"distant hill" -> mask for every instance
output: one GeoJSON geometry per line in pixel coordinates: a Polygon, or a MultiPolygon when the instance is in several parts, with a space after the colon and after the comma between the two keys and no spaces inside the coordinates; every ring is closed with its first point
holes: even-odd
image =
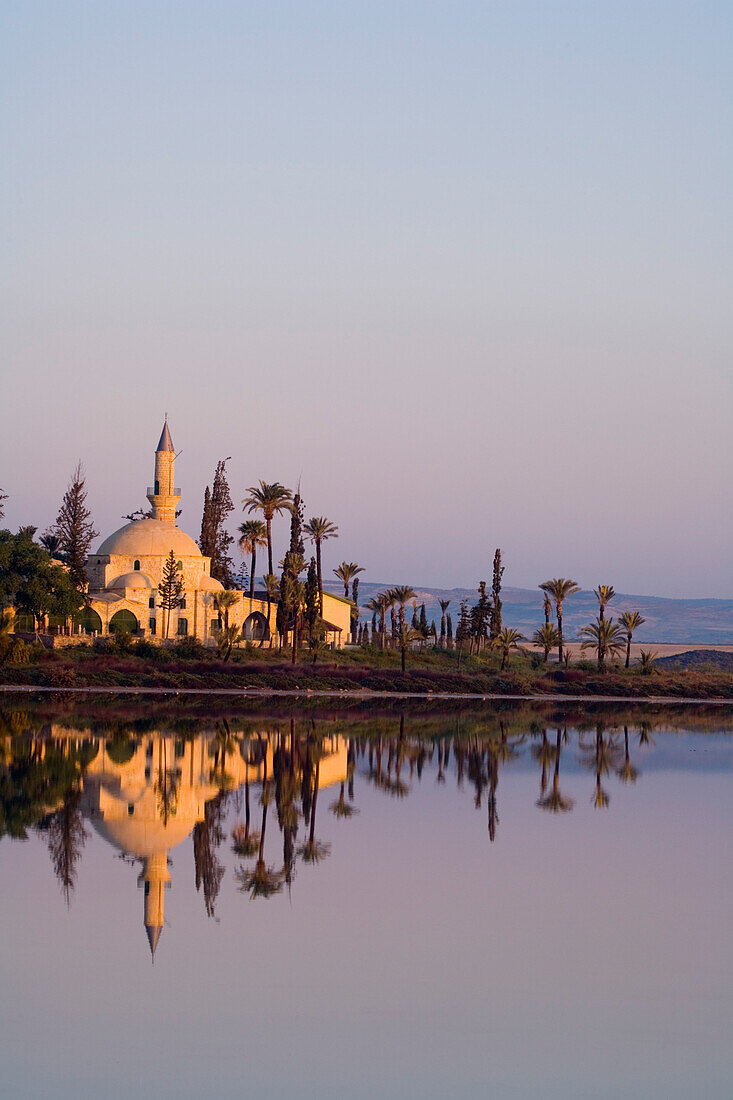
{"type": "Polygon", "coordinates": [[[657,659],[656,665],[665,668],[681,668],[695,670],[714,668],[722,671],[733,672],[733,653],[724,651],[698,650],[691,650],[684,653],[657,659]]]}
{"type": "MultiPolygon", "coordinates": [[[[609,614],[616,617],[625,610],[638,610],[647,621],[634,636],[635,641],[663,643],[733,644],[733,600],[707,599],[675,599],[660,597],[623,594],[619,593],[609,606],[609,614]]],[[[507,587],[502,590],[503,616],[505,623],[529,635],[544,621],[541,591],[507,587]]],[[[440,623],[439,599],[452,601],[449,608],[455,631],[461,599],[467,599],[472,603],[478,598],[475,590],[463,588],[446,589],[428,588],[415,588],[419,604],[425,602],[428,618],[440,623]]],[[[581,627],[591,621],[597,613],[597,602],[592,590],[583,590],[564,603],[564,628],[568,639],[573,638],[581,627]]],[[[361,581],[358,595],[362,607],[370,598],[391,584],[361,581]]],[[[324,588],[337,594],[344,594],[338,581],[325,581],[324,588]]]]}

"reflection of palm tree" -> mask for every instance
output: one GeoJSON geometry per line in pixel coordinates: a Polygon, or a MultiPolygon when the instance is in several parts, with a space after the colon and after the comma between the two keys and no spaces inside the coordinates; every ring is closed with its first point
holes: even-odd
{"type": "Polygon", "coordinates": [[[264,849],[268,808],[270,799],[270,789],[269,780],[264,778],[261,797],[262,817],[257,863],[253,869],[248,869],[241,867],[234,873],[241,892],[249,892],[251,900],[260,897],[269,898],[282,891],[284,883],[284,873],[276,872],[273,867],[266,865],[264,857],[264,849]]]}
{"type": "Polygon", "coordinates": [[[553,760],[555,752],[548,740],[546,727],[541,730],[541,741],[540,745],[532,747],[532,756],[539,762],[541,767],[540,788],[540,795],[544,796],[547,786],[547,770],[548,766],[553,760]]]}
{"type": "Polygon", "coordinates": [[[625,783],[635,783],[640,773],[638,769],[632,765],[630,759],[628,726],[624,725],[624,762],[617,770],[618,778],[625,783]]]}
{"type": "Polygon", "coordinates": [[[341,781],[339,798],[330,805],[330,811],[338,818],[349,818],[360,812],[354,806],[346,802],[345,797],[345,781],[341,781]]]}
{"type": "Polygon", "coordinates": [[[558,728],[554,756],[554,766],[553,779],[551,791],[536,802],[537,806],[544,810],[555,813],[562,813],[569,812],[575,804],[574,799],[564,796],[559,789],[559,782],[562,732],[558,728]]]}
{"type": "Polygon", "coordinates": [[[194,828],[193,837],[195,868],[195,881],[197,892],[202,886],[206,911],[209,917],[215,917],[215,907],[224,873],[224,867],[215,852],[224,839],[223,825],[227,796],[227,792],[222,792],[205,805],[203,822],[199,822],[194,828]]]}
{"type": "Polygon", "coordinates": [[[581,743],[581,749],[589,758],[587,764],[595,773],[595,789],[591,801],[595,808],[606,808],[610,802],[610,796],[602,785],[602,778],[608,774],[614,762],[616,744],[610,739],[606,739],[604,735],[605,731],[603,725],[599,723],[596,727],[595,747],[587,746],[581,743]]]}
{"type": "Polygon", "coordinates": [[[310,826],[308,840],[299,850],[299,854],[304,862],[317,863],[328,857],[332,846],[315,838],[315,828],[319,783],[320,759],[320,749],[316,749],[316,754],[313,784],[313,793],[310,818],[310,826]]]}
{"type": "Polygon", "coordinates": [[[232,831],[233,851],[241,858],[248,858],[254,855],[258,850],[260,839],[260,832],[250,832],[251,824],[250,792],[248,771],[250,766],[246,763],[245,770],[245,820],[244,824],[238,823],[232,831]]]}

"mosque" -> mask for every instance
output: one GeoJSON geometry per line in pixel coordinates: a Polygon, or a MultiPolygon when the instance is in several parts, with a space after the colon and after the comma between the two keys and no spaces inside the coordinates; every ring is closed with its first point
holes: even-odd
{"type": "MultiPolygon", "coordinates": [[[[146,490],[151,509],[148,516],[130,522],[106,538],[87,560],[86,566],[89,579],[88,604],[82,616],[81,627],[88,634],[105,635],[120,630],[152,639],[192,636],[206,644],[214,644],[221,625],[214,598],[224,590],[222,584],[211,575],[211,559],[203,555],[195,541],[176,525],[176,510],[181,498],[181,490],[175,486],[175,452],[166,417],[155,454],[154,484],[146,490]],[[173,550],[185,591],[178,607],[169,613],[161,610],[158,594],[165,562],[173,550]]],[[[227,610],[228,623],[240,628],[244,640],[261,644],[269,642],[275,634],[276,601],[268,602],[266,594],[257,591],[252,599],[244,591],[236,590],[236,603],[227,610]]],[[[340,648],[349,639],[351,602],[324,591],[323,612],[327,643],[340,648]]]]}

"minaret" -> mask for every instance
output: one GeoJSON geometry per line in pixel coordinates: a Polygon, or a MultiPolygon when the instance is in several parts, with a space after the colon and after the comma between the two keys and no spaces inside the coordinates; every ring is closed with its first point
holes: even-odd
{"type": "Polygon", "coordinates": [[[174,487],[175,455],[166,415],[165,421],[155,455],[155,479],[153,487],[148,488],[147,498],[152,507],[152,518],[175,526],[175,518],[176,508],[180,500],[180,491],[174,487]]]}
{"type": "Polygon", "coordinates": [[[151,956],[154,960],[155,951],[164,923],[164,889],[171,884],[171,877],[167,868],[167,850],[145,858],[143,870],[138,877],[138,886],[144,885],[145,889],[144,914],[144,922],[151,951],[151,956]]]}

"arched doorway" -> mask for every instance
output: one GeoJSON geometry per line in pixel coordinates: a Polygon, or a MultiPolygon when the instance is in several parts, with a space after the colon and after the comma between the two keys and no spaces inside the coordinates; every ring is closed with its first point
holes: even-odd
{"type": "Polygon", "coordinates": [[[87,634],[102,634],[102,621],[98,613],[92,607],[85,607],[75,621],[80,626],[82,631],[87,634]]]}
{"type": "Polygon", "coordinates": [[[110,621],[110,632],[136,634],[139,628],[137,619],[132,612],[126,609],[121,609],[113,615],[110,621]]]}
{"type": "Polygon", "coordinates": [[[268,640],[270,636],[269,626],[266,618],[261,612],[254,612],[245,619],[242,632],[246,641],[264,642],[268,640]]]}

